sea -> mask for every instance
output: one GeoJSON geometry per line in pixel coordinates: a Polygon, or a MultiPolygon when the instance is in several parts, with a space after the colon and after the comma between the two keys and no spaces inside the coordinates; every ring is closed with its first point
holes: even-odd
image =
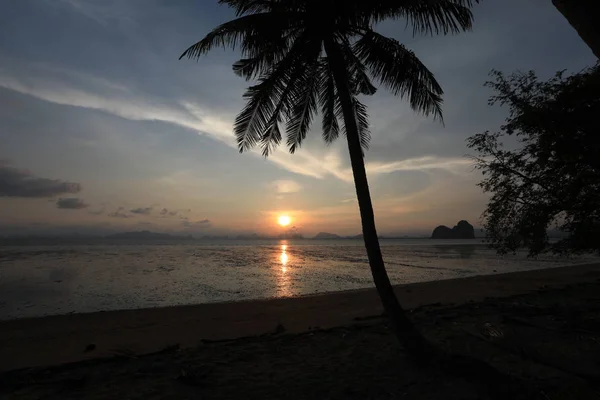
{"type": "MultiPolygon", "coordinates": [[[[157,307],[255,299],[289,297],[373,287],[364,246],[361,240],[345,239],[338,240],[233,240],[157,242],[89,241],[75,243],[10,245],[0,245],[0,320],[63,314],[157,307]]],[[[380,242],[390,278],[394,284],[439,280],[597,262],[596,257],[558,258],[547,256],[529,259],[525,253],[499,256],[480,239],[470,240],[386,239],[380,242]]]]}

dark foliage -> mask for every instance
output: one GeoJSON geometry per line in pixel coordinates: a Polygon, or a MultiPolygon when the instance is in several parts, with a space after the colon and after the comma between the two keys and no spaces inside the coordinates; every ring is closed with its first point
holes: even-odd
{"type": "Polygon", "coordinates": [[[498,71],[491,72],[496,81],[485,83],[496,91],[489,104],[509,105],[509,116],[499,132],[485,132],[468,138],[468,146],[477,151],[476,166],[485,175],[480,187],[492,195],[484,215],[486,233],[492,244],[501,252],[513,252],[521,246],[526,246],[531,256],[547,251],[566,254],[600,252],[600,119],[600,63],[568,77],[561,71],[547,81],[540,81],[534,72],[517,73],[507,77],[498,71]],[[558,229],[562,237],[557,241],[549,240],[548,229],[558,229]],[[516,146],[509,146],[502,141],[516,142],[516,146]]]}

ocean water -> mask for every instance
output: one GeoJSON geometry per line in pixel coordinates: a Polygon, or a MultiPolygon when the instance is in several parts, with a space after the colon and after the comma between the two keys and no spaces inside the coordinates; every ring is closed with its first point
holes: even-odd
{"type": "MultiPolygon", "coordinates": [[[[0,319],[8,319],[60,314],[154,307],[252,299],[309,295],[319,293],[373,287],[363,243],[358,240],[284,240],[228,241],[185,241],[173,243],[106,243],[6,246],[0,247],[0,319]]],[[[479,240],[461,241],[440,241],[425,239],[381,240],[382,250],[392,283],[407,283],[544,268],[598,261],[594,258],[559,259],[548,257],[529,259],[524,254],[498,256],[479,240]]]]}

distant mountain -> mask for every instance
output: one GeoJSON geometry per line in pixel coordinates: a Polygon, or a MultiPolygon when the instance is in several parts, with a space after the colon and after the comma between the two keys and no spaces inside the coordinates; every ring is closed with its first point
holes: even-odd
{"type": "Polygon", "coordinates": [[[209,235],[205,235],[200,238],[202,240],[226,240],[230,239],[229,236],[209,235]]]}
{"type": "Polygon", "coordinates": [[[338,235],[333,233],[324,232],[320,232],[312,239],[339,239],[342,238],[338,235]]]}
{"type": "Polygon", "coordinates": [[[126,232],[114,234],[106,236],[106,239],[114,239],[145,240],[191,240],[194,238],[191,236],[177,236],[164,233],[159,233],[147,231],[137,231],[133,232],[126,232]]]}
{"type": "Polygon", "coordinates": [[[452,229],[446,226],[442,225],[439,226],[434,229],[431,236],[431,239],[474,239],[475,237],[474,227],[465,220],[461,220],[452,229]]]}
{"type": "Polygon", "coordinates": [[[261,236],[256,233],[253,233],[249,234],[241,234],[236,236],[235,239],[240,240],[250,240],[265,239],[265,237],[261,236]]]}
{"type": "Polygon", "coordinates": [[[302,234],[298,233],[284,233],[277,236],[278,239],[304,239],[304,237],[302,234]]]}

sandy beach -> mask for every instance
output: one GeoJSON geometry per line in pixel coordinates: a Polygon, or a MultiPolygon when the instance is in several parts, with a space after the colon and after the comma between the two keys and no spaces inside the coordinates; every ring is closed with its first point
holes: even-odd
{"type": "Polygon", "coordinates": [[[437,399],[518,399],[563,400],[600,398],[600,264],[595,264],[398,286],[397,291],[415,324],[432,343],[448,352],[482,362],[495,372],[483,381],[479,373],[433,366],[425,369],[417,368],[389,329],[374,290],[352,291],[307,297],[75,315],[6,321],[0,323],[0,358],[4,372],[0,373],[0,398],[5,399],[207,399],[410,399],[414,400],[437,399]]]}
{"type": "MultiPolygon", "coordinates": [[[[184,348],[193,347],[211,340],[221,340],[260,335],[282,328],[287,334],[350,325],[368,317],[380,315],[382,310],[376,291],[370,289],[333,293],[304,297],[207,304],[188,306],[65,315],[27,319],[0,321],[0,372],[29,367],[47,366],[125,354],[136,355],[154,352],[176,344],[184,348]]],[[[409,310],[428,305],[446,306],[481,301],[487,298],[505,297],[531,293],[539,290],[596,281],[600,278],[600,264],[585,265],[430,282],[396,286],[397,293],[403,305],[409,310]]]]}

